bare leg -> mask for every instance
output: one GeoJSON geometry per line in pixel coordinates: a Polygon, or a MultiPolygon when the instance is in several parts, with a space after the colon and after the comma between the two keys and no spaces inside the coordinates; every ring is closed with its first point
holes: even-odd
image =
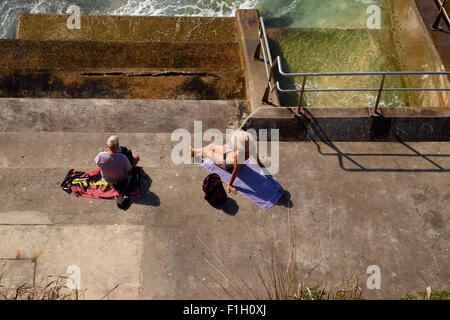
{"type": "Polygon", "coordinates": [[[205,158],[205,157],[210,159],[217,165],[221,167],[225,167],[223,165],[223,156],[226,151],[226,149],[223,145],[211,144],[205,147],[196,149],[191,146],[186,146],[189,148],[192,157],[196,156],[198,157],[205,158]]]}

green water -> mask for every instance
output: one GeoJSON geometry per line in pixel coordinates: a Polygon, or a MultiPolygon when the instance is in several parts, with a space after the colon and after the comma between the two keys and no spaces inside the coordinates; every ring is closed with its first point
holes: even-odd
{"type": "MultiPolygon", "coordinates": [[[[267,25],[272,57],[281,56],[284,71],[297,73],[401,71],[394,48],[389,16],[385,1],[329,0],[279,0],[260,3],[262,15],[266,16],[265,20],[267,25]],[[367,12],[368,7],[375,4],[381,8],[381,29],[368,29],[367,21],[371,14],[367,12]]],[[[375,105],[376,92],[324,92],[320,93],[306,93],[304,97],[304,106],[315,107],[370,107],[375,105]]],[[[310,89],[353,88],[379,88],[381,76],[348,76],[346,77],[316,77],[307,79],[306,87],[310,89]]],[[[391,107],[409,105],[407,94],[399,92],[384,92],[381,98],[380,106],[391,107]]],[[[301,88],[301,78],[283,78],[276,75],[276,79],[280,81],[281,87],[285,89],[301,88]]],[[[398,76],[387,76],[384,88],[405,88],[404,78],[398,76]]],[[[283,105],[297,105],[298,94],[280,94],[280,99],[283,105]]]]}
{"type": "MultiPolygon", "coordinates": [[[[281,55],[284,72],[316,72],[320,73],[337,72],[392,71],[400,70],[393,48],[389,32],[382,30],[352,29],[269,29],[270,44],[273,57],[281,55]]],[[[320,93],[305,93],[305,106],[352,107],[359,107],[374,106],[376,99],[376,92],[324,92],[320,93]]],[[[379,88],[381,76],[341,76],[339,77],[314,77],[307,80],[306,87],[312,89],[349,88],[379,88]]],[[[395,107],[407,105],[408,98],[406,94],[394,92],[384,92],[379,106],[395,107]]],[[[301,78],[284,78],[277,76],[282,88],[287,89],[294,88],[301,89],[301,78]]],[[[401,88],[406,87],[401,76],[388,76],[385,82],[385,88],[401,88]]],[[[294,94],[280,94],[283,105],[297,105],[297,95],[294,94]]]]}
{"type": "Polygon", "coordinates": [[[367,28],[367,18],[371,15],[367,11],[371,5],[376,5],[382,9],[381,24],[382,29],[388,27],[388,19],[385,0],[260,0],[256,6],[269,25],[273,27],[296,28],[367,28]]]}

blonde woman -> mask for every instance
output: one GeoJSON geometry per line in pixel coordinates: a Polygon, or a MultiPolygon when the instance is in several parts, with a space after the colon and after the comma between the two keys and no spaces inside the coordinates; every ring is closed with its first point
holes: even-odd
{"type": "Polygon", "coordinates": [[[231,178],[227,187],[227,191],[237,194],[237,191],[233,184],[238,174],[240,166],[248,159],[249,159],[251,155],[256,153],[256,159],[259,165],[263,168],[263,165],[259,156],[256,152],[256,141],[252,135],[242,130],[239,130],[234,132],[231,138],[232,145],[231,149],[228,145],[211,144],[205,147],[199,149],[195,149],[191,146],[188,146],[192,157],[196,156],[203,158],[209,158],[216,165],[224,170],[232,173],[231,178]]]}

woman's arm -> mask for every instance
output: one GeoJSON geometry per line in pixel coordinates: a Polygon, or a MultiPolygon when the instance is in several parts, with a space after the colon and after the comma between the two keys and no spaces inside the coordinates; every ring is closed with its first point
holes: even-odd
{"type": "Polygon", "coordinates": [[[258,153],[256,157],[257,159],[258,164],[260,167],[264,167],[264,165],[261,160],[259,156],[259,155],[258,153]]]}

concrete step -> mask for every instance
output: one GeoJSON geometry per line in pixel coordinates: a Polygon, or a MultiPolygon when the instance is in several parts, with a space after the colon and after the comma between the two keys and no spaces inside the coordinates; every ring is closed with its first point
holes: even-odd
{"type": "Polygon", "coordinates": [[[77,70],[81,68],[171,68],[193,68],[205,70],[238,70],[242,69],[239,43],[166,42],[116,42],[94,41],[56,41],[0,39],[0,66],[6,68],[17,68],[21,69],[34,68],[70,70],[77,70]]]}
{"type": "Polygon", "coordinates": [[[368,108],[305,108],[303,116],[295,116],[296,108],[285,108],[261,107],[244,120],[243,129],[253,129],[257,131],[264,129],[268,130],[279,129],[279,140],[284,141],[296,140],[298,141],[323,140],[348,142],[367,141],[449,141],[450,137],[449,109],[445,108],[429,108],[417,107],[395,108],[379,108],[383,117],[370,117],[368,108]]]}
{"type": "Polygon", "coordinates": [[[170,133],[179,128],[185,128],[193,132],[194,121],[202,121],[203,129],[216,128],[223,131],[228,127],[237,127],[245,109],[244,101],[204,101],[182,100],[122,100],[92,99],[88,100],[78,99],[0,99],[0,132],[42,132],[119,133],[123,132],[132,133],[170,133]]]}
{"type": "Polygon", "coordinates": [[[191,69],[84,69],[70,72],[66,71],[34,69],[2,69],[0,73],[0,97],[65,98],[96,99],[185,99],[212,100],[245,99],[246,95],[245,75],[243,70],[223,71],[212,71],[191,69]]]}
{"type": "Polygon", "coordinates": [[[80,15],[81,29],[67,29],[67,21],[70,15],[40,14],[23,14],[18,17],[16,37],[20,39],[41,40],[73,40],[130,41],[165,41],[176,42],[180,41],[207,42],[238,42],[235,18],[223,17],[197,17],[179,16],[175,17],[159,16],[118,16],[96,15],[80,15]]]}
{"type": "MultiPolygon", "coordinates": [[[[20,132],[14,133],[9,132],[0,134],[0,168],[33,169],[76,168],[82,170],[92,170],[95,166],[94,159],[97,154],[106,148],[106,141],[109,135],[105,133],[78,133],[20,132]]],[[[171,159],[172,148],[181,141],[171,141],[171,133],[118,133],[121,145],[126,146],[141,157],[140,165],[149,168],[171,168],[175,166],[171,159]]]]}

